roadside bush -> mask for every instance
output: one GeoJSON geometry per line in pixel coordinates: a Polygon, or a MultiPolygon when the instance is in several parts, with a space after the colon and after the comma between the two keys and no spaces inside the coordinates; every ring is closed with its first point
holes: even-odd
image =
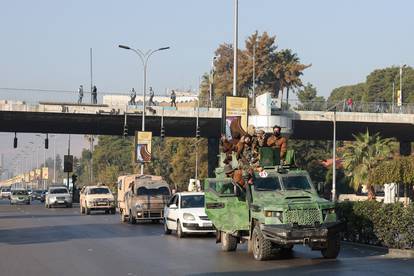
{"type": "Polygon", "coordinates": [[[380,245],[392,248],[414,248],[414,205],[412,204],[405,208],[401,203],[389,204],[385,204],[374,201],[362,201],[360,202],[343,202],[337,204],[337,211],[339,218],[345,220],[347,224],[346,230],[343,236],[345,240],[375,245],[380,245]]]}

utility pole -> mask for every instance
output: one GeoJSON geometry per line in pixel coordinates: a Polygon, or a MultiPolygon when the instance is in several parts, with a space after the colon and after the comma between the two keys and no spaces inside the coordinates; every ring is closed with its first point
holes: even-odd
{"type": "Polygon", "coordinates": [[[333,111],[333,169],[332,188],[332,201],[335,202],[336,202],[336,106],[335,109],[333,111]]]}
{"type": "Polygon", "coordinates": [[[238,0],[234,0],[234,34],[233,51],[234,57],[233,76],[233,96],[237,96],[237,85],[238,65],[238,52],[237,54],[238,46],[238,0]]]}
{"type": "MultiPolygon", "coordinates": [[[[93,156],[94,140],[94,136],[92,135],[90,135],[90,148],[91,156],[89,164],[90,166],[90,182],[93,183],[93,156]]],[[[91,92],[92,94],[93,84],[93,72],[92,67],[93,69],[92,56],[92,48],[90,48],[90,82],[91,92]]]]}
{"type": "Polygon", "coordinates": [[[256,48],[256,39],[253,46],[253,78],[252,97],[253,107],[256,107],[256,103],[255,94],[256,96],[255,89],[256,83],[255,64],[256,48]]]}

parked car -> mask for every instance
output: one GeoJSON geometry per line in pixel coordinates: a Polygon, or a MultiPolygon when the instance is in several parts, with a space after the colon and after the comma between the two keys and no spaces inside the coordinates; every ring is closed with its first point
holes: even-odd
{"type": "Polygon", "coordinates": [[[71,194],[70,194],[68,189],[64,186],[53,186],[49,188],[45,198],[45,208],[49,208],[57,206],[64,206],[68,208],[72,208],[72,199],[71,194]]]}
{"type": "Polygon", "coordinates": [[[80,213],[89,215],[91,211],[105,211],[105,213],[109,213],[114,214],[116,213],[116,209],[114,197],[110,189],[106,186],[99,185],[97,186],[89,186],[85,187],[81,190],[80,197],[80,213]]]}
{"type": "Polygon", "coordinates": [[[204,205],[205,197],[203,192],[183,192],[181,193],[176,193],[170,200],[164,210],[164,230],[165,234],[171,234],[172,230],[177,231],[177,236],[181,238],[188,233],[215,233],[216,231],[212,223],[206,214],[204,205]]]}
{"type": "Polygon", "coordinates": [[[10,205],[19,204],[25,204],[29,205],[30,203],[30,197],[27,190],[12,190],[11,192],[10,201],[10,205]]]}
{"type": "Polygon", "coordinates": [[[42,190],[33,190],[33,191],[31,195],[31,199],[34,200],[40,200],[40,195],[41,197],[42,190]]]}
{"type": "Polygon", "coordinates": [[[6,199],[10,199],[11,193],[11,188],[9,187],[5,187],[1,188],[1,198],[6,199]]]}

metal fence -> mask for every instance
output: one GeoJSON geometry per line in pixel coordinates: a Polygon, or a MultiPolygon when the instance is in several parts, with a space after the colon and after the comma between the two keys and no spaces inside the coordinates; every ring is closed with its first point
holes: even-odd
{"type": "Polygon", "coordinates": [[[389,102],[354,102],[351,104],[349,104],[345,101],[331,102],[321,101],[317,101],[301,102],[298,100],[289,101],[289,109],[295,111],[332,111],[335,107],[337,112],[353,112],[376,113],[395,113],[410,114],[414,114],[414,104],[404,104],[401,106],[397,106],[389,102]]]}

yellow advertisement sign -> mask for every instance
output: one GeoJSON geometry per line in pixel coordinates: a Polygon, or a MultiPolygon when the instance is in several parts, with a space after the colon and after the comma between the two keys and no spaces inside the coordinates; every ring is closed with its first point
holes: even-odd
{"type": "Polygon", "coordinates": [[[36,179],[40,179],[41,177],[41,169],[36,169],[35,173],[35,177],[36,179]]]}
{"type": "Polygon", "coordinates": [[[43,167],[42,170],[42,178],[43,180],[47,180],[48,178],[48,167],[43,167]]]}
{"type": "Polygon", "coordinates": [[[227,96],[225,99],[225,111],[224,118],[225,116],[224,128],[223,130],[225,135],[228,140],[232,140],[234,138],[239,138],[246,134],[248,123],[248,97],[241,97],[227,96]]]}
{"type": "Polygon", "coordinates": [[[30,171],[30,181],[36,180],[35,179],[35,171],[30,171]]]}
{"type": "Polygon", "coordinates": [[[152,142],[151,144],[152,138],[152,132],[148,132],[136,131],[135,134],[135,161],[138,163],[150,162],[151,160],[151,150],[152,142]]]}

